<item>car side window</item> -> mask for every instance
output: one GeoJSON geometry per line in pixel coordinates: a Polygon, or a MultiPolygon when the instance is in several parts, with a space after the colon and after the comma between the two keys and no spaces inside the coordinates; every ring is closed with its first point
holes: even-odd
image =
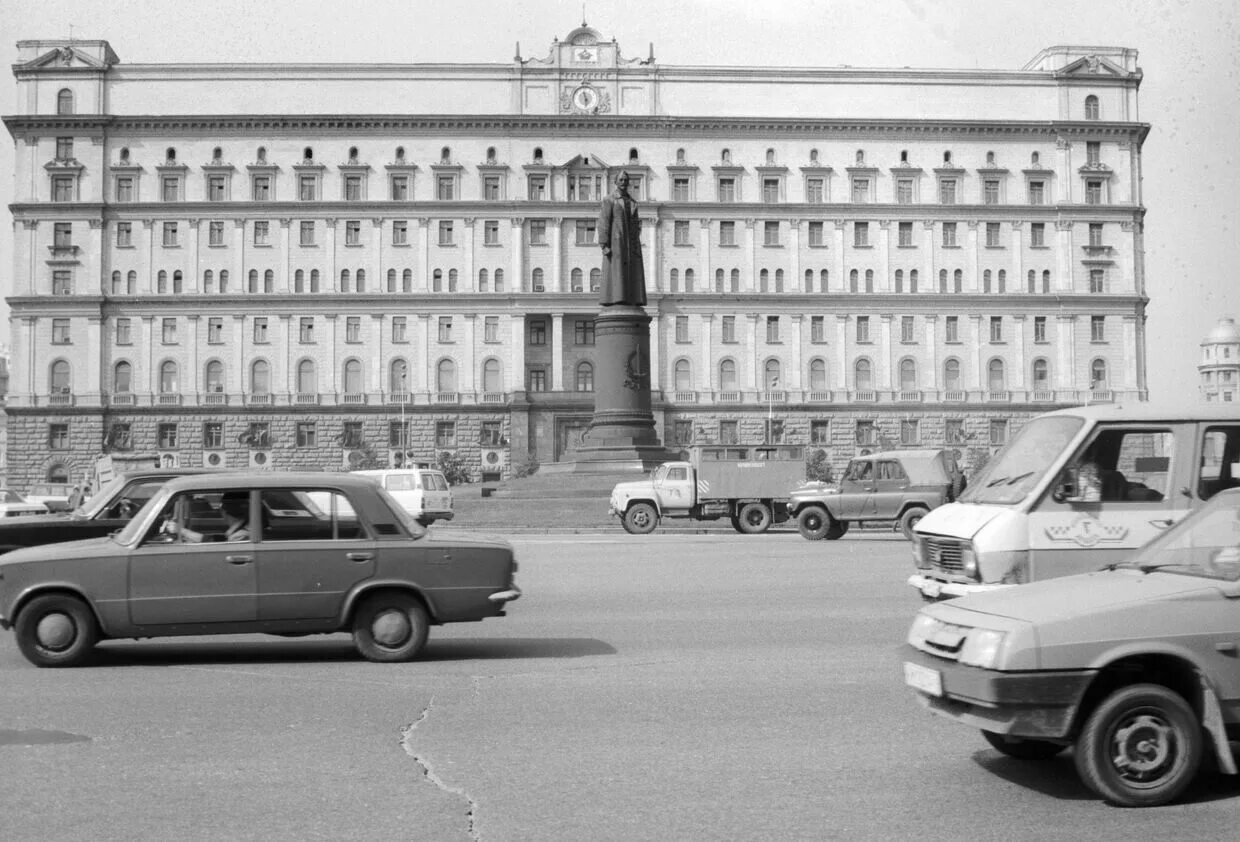
{"type": "Polygon", "coordinates": [[[302,489],[274,489],[262,491],[260,495],[262,517],[261,534],[263,541],[328,541],[357,539],[366,537],[365,529],[347,496],[336,490],[306,488],[302,489]]]}
{"type": "Polygon", "coordinates": [[[1208,499],[1220,491],[1235,487],[1240,487],[1240,425],[1210,425],[1206,429],[1202,438],[1198,471],[1198,496],[1203,500],[1208,499]]]}
{"type": "Polygon", "coordinates": [[[668,478],[671,481],[683,481],[687,479],[687,469],[683,467],[677,467],[669,469],[668,478]]]}
{"type": "Polygon", "coordinates": [[[1077,463],[1082,496],[1091,500],[1103,502],[1155,502],[1164,500],[1170,495],[1171,463],[1174,452],[1174,434],[1168,429],[1124,429],[1102,430],[1087,447],[1077,463]]]}
{"type": "Polygon", "coordinates": [[[155,493],[163,484],[165,480],[138,480],[126,486],[124,490],[118,495],[114,503],[101,513],[103,518],[110,519],[130,520],[155,493]]]}

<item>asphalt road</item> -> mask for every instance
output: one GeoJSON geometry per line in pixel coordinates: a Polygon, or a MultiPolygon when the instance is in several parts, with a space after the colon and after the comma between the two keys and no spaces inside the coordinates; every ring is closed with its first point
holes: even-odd
{"type": "Polygon", "coordinates": [[[523,596],[504,618],[434,629],[424,660],[400,666],[361,662],[346,638],[204,638],[103,644],[91,667],[39,671],[20,658],[11,633],[0,634],[0,838],[7,840],[351,840],[817,840],[821,839],[1028,840],[1236,839],[1240,780],[1205,772],[1184,803],[1154,810],[1119,810],[1099,802],[1078,782],[1069,756],[1037,765],[1000,757],[973,731],[925,714],[900,681],[898,649],[920,597],[903,583],[910,569],[907,543],[877,534],[811,544],[794,535],[629,535],[616,533],[517,538],[523,596]]]}

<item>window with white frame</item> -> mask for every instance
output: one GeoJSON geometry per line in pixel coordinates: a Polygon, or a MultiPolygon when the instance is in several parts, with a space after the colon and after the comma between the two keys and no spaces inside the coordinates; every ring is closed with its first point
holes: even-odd
{"type": "Polygon", "coordinates": [[[826,328],[824,316],[811,316],[810,323],[811,328],[810,333],[810,341],[814,344],[824,344],[826,341],[826,328]]]}
{"type": "Polygon", "coordinates": [[[859,343],[870,343],[870,320],[868,316],[858,316],[856,319],[856,341],[859,343]]]}
{"type": "Polygon", "coordinates": [[[165,247],[176,247],[179,245],[178,232],[178,223],[174,222],[164,222],[162,228],[163,235],[161,244],[165,247]]]}
{"type": "Polygon", "coordinates": [[[780,223],[777,221],[764,221],[764,246],[776,246],[780,245],[780,223]]]}
{"type": "Polygon", "coordinates": [[[953,248],[957,246],[957,223],[953,222],[944,222],[942,225],[942,247],[953,248]]]}
{"type": "Polygon", "coordinates": [[[1090,334],[1091,342],[1106,342],[1105,323],[1105,316],[1091,316],[1090,321],[1090,334]]]}
{"type": "Polygon", "coordinates": [[[906,343],[912,343],[916,342],[915,327],[915,321],[913,316],[901,316],[901,342],[906,343]]]}
{"type": "Polygon", "coordinates": [[[689,332],[689,320],[688,316],[676,316],[675,323],[675,341],[678,343],[687,343],[690,341],[689,332]]]}
{"type": "Polygon", "coordinates": [[[483,241],[484,245],[499,245],[499,220],[486,220],[483,224],[483,241]]]}
{"type": "Polygon", "coordinates": [[[454,244],[454,225],[453,221],[447,220],[441,220],[438,224],[438,245],[443,246],[450,246],[454,244]]]}
{"type": "Polygon", "coordinates": [[[547,224],[546,220],[535,219],[527,221],[529,241],[530,245],[547,245],[547,224]]]}
{"type": "Polygon", "coordinates": [[[807,242],[810,247],[822,247],[826,245],[824,230],[824,223],[821,221],[812,221],[808,223],[807,242]]]}
{"type": "Polygon", "coordinates": [[[1002,247],[1000,222],[987,222],[985,230],[986,240],[986,246],[992,248],[1002,247]]]}
{"type": "Polygon", "coordinates": [[[913,222],[898,222],[898,247],[914,247],[913,232],[913,222]]]}
{"type": "Polygon", "coordinates": [[[991,343],[999,343],[1003,341],[1003,320],[1001,316],[992,316],[989,320],[989,335],[991,343]]]}
{"type": "Polygon", "coordinates": [[[589,219],[591,220],[577,220],[575,225],[576,235],[576,245],[580,246],[597,244],[597,220],[589,219]]]}
{"type": "Polygon", "coordinates": [[[1046,246],[1045,237],[1045,223],[1030,223],[1030,246],[1040,248],[1046,246]]]}
{"type": "Polygon", "coordinates": [[[731,221],[721,221],[719,232],[719,244],[722,246],[731,246],[736,245],[735,228],[735,222],[731,221]]]}
{"type": "Polygon", "coordinates": [[[869,233],[869,222],[853,222],[853,228],[854,238],[853,247],[865,248],[870,246],[869,233]]]}

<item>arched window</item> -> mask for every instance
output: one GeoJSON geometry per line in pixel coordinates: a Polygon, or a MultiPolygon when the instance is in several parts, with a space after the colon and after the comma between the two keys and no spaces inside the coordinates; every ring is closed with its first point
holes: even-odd
{"type": "Polygon", "coordinates": [[[961,269],[955,269],[953,277],[954,293],[962,293],[963,274],[961,269]]]}
{"type": "Polygon", "coordinates": [[[397,146],[395,149],[395,161],[399,162],[403,162],[405,160],[406,152],[404,146],[397,146]]]}
{"type": "Polygon", "coordinates": [[[264,360],[257,360],[251,365],[250,374],[250,393],[264,395],[270,393],[270,366],[268,362],[264,360]]]}
{"type": "Polygon", "coordinates": [[[948,274],[946,269],[941,269],[939,272],[939,291],[942,295],[948,293],[948,274]]]}
{"type": "Polygon", "coordinates": [[[70,376],[71,370],[68,362],[64,360],[56,360],[50,367],[50,390],[52,394],[61,393],[68,393],[71,389],[71,380],[70,376]]]}
{"type": "Polygon", "coordinates": [[[679,292],[679,269],[671,269],[669,275],[669,291],[673,293],[679,292]]]}
{"type": "Polygon", "coordinates": [[[69,88],[63,88],[58,92],[57,99],[57,115],[68,115],[74,113],[74,94],[69,88]]]}
{"type": "Polygon", "coordinates": [[[111,277],[111,294],[121,294],[123,291],[123,278],[122,273],[119,271],[113,271],[111,277]]]}
{"type": "Polygon", "coordinates": [[[157,293],[162,294],[166,294],[168,291],[167,284],[168,278],[166,270],[160,270],[157,274],[157,293]]]}
{"type": "Polygon", "coordinates": [[[1000,392],[1006,390],[1005,368],[1003,360],[995,358],[989,361],[987,368],[988,380],[988,390],[992,392],[1000,392]]]}
{"type": "Polygon", "coordinates": [[[811,148],[809,154],[809,159],[812,164],[817,164],[819,160],[819,150],[816,148],[811,148]]]}
{"type": "Polygon", "coordinates": [[[177,157],[177,150],[173,147],[167,147],[165,154],[166,163],[170,165],[176,163],[177,157]]]}
{"type": "Polygon", "coordinates": [[[812,269],[806,269],[804,279],[805,291],[809,292],[813,292],[814,277],[814,273],[812,269]]]}
{"type": "Polygon", "coordinates": [[[172,292],[175,294],[179,294],[183,292],[183,274],[180,270],[176,270],[173,272],[172,285],[172,292]]]}
{"type": "Polygon", "coordinates": [[[809,387],[812,392],[824,392],[828,389],[827,369],[827,365],[825,360],[821,358],[815,358],[810,361],[809,374],[809,387]]]}
{"type": "Polygon", "coordinates": [[[1036,293],[1036,271],[1032,269],[1028,271],[1027,278],[1027,293],[1036,293]]]}
{"type": "Polygon", "coordinates": [[[865,155],[863,149],[858,149],[855,153],[855,163],[860,165],[865,163],[865,155]]]}
{"type": "Polygon", "coordinates": [[[730,275],[730,292],[736,293],[739,292],[740,273],[738,268],[732,268],[730,275]]]}
{"type": "Polygon", "coordinates": [[[676,361],[674,368],[674,389],[677,391],[689,391],[693,390],[691,361],[682,358],[676,361]]]}
{"type": "Polygon", "coordinates": [[[351,275],[349,270],[345,269],[340,272],[340,292],[349,292],[351,284],[351,275]]]}
{"type": "Polygon", "coordinates": [[[348,153],[348,162],[352,164],[357,162],[359,156],[359,152],[358,147],[354,146],[349,148],[348,153]]]}
{"type": "Polygon", "coordinates": [[[494,358],[489,358],[484,362],[482,372],[482,387],[484,392],[497,393],[503,391],[502,374],[501,365],[499,360],[494,358]]]}
{"type": "Polygon", "coordinates": [[[295,293],[305,293],[305,277],[304,270],[299,269],[295,271],[294,280],[294,289],[295,293]]]}
{"type": "Polygon", "coordinates": [[[731,359],[725,359],[720,362],[719,367],[719,388],[723,391],[733,391],[737,390],[738,386],[736,362],[731,359]]]}
{"type": "Polygon", "coordinates": [[[303,162],[312,162],[314,157],[312,147],[305,147],[303,151],[303,162]]]}
{"type": "Polygon", "coordinates": [[[916,362],[910,358],[905,358],[900,362],[899,373],[900,391],[913,391],[917,389],[917,379],[916,362]]]}
{"type": "Polygon", "coordinates": [[[318,390],[317,373],[315,364],[313,360],[306,359],[299,362],[296,373],[297,391],[300,394],[317,394],[318,390]]]}
{"type": "Polygon", "coordinates": [[[504,292],[504,273],[502,269],[496,269],[494,273],[494,292],[504,292]]]}
{"type": "MultiPolygon", "coordinates": [[[[693,292],[695,287],[695,273],[693,269],[686,269],[684,277],[684,290],[687,294],[693,292]]],[[[591,275],[592,290],[598,290],[601,283],[601,271],[597,269],[593,269],[591,275]]]]}
{"type": "Polygon", "coordinates": [[[535,147],[533,154],[533,160],[537,163],[541,163],[543,158],[543,149],[540,147],[535,147]]]}
{"type": "Polygon", "coordinates": [[[943,385],[945,390],[950,391],[961,391],[961,368],[959,360],[953,358],[947,360],[944,365],[944,370],[943,385]]]}
{"type": "Polygon", "coordinates": [[[720,268],[716,270],[715,280],[716,292],[721,293],[725,292],[725,274],[723,269],[720,268]]]}
{"type": "Polygon", "coordinates": [[[436,387],[438,392],[443,393],[455,393],[458,391],[457,370],[456,363],[451,359],[444,358],[438,363],[436,373],[436,387]]]}
{"type": "Polygon", "coordinates": [[[218,360],[212,360],[206,364],[204,381],[207,393],[222,393],[224,390],[224,367],[222,362],[218,360]]]}
{"type": "Polygon", "coordinates": [[[775,150],[772,148],[767,148],[765,155],[766,164],[771,165],[775,164],[775,150]]]}
{"type": "Polygon", "coordinates": [[[355,290],[358,294],[364,292],[366,288],[366,273],[364,269],[358,269],[356,273],[355,286],[355,290]]]}
{"type": "Polygon", "coordinates": [[[580,292],[584,291],[583,271],[579,268],[573,268],[570,274],[571,290],[573,292],[580,292]]]}
{"type": "Polygon", "coordinates": [[[451,151],[449,146],[445,146],[441,148],[441,163],[445,163],[450,162],[451,158],[451,151]]]}
{"type": "Polygon", "coordinates": [[[214,292],[214,275],[212,270],[205,270],[203,276],[203,292],[209,294],[214,292]]]}
{"type": "Polygon", "coordinates": [[[172,394],[178,392],[178,367],[176,362],[169,360],[163,362],[160,367],[159,374],[159,392],[162,394],[172,394]]]}
{"type": "Polygon", "coordinates": [[[128,147],[123,147],[120,151],[119,156],[121,164],[128,164],[130,160],[130,151],[128,147]]]}
{"type": "Polygon", "coordinates": [[[849,291],[853,293],[859,292],[859,272],[855,269],[851,269],[849,275],[849,291]]]}
{"type": "Polygon", "coordinates": [[[55,463],[48,468],[45,477],[47,482],[55,484],[68,484],[70,481],[69,473],[66,467],[60,463],[55,463]]]}
{"type": "Polygon", "coordinates": [[[870,391],[874,389],[872,366],[870,360],[862,358],[856,361],[854,368],[854,389],[857,391],[870,391]]]}
{"type": "Polygon", "coordinates": [[[904,285],[904,274],[903,270],[896,270],[894,274],[894,291],[897,293],[902,293],[904,285]]]}
{"type": "Polygon", "coordinates": [[[769,292],[769,271],[763,267],[759,274],[759,291],[763,293],[769,292]]]}
{"type": "Polygon", "coordinates": [[[677,148],[676,153],[676,164],[684,164],[686,161],[686,153],[684,148],[677,148]]]}
{"type": "Polygon", "coordinates": [[[865,290],[868,294],[874,292],[874,271],[871,269],[867,269],[865,275],[865,290]]]}
{"type": "Polygon", "coordinates": [[[909,271],[909,293],[917,293],[919,290],[919,279],[918,270],[914,269],[909,271]]]}
{"type": "Polygon", "coordinates": [[[731,154],[729,148],[724,148],[721,152],[721,163],[726,164],[731,164],[731,154]]]}
{"type": "Polygon", "coordinates": [[[258,292],[259,275],[257,269],[251,269],[248,274],[248,284],[247,291],[252,294],[254,294],[258,292]]]}
{"type": "Polygon", "coordinates": [[[1035,166],[1039,165],[1040,161],[1040,156],[1039,152],[1035,151],[1031,153],[1031,164],[1035,166]]]}
{"type": "Polygon", "coordinates": [[[397,274],[395,269],[389,269],[387,273],[387,292],[392,293],[397,292],[397,274]]]}
{"type": "Polygon", "coordinates": [[[983,271],[983,293],[989,293],[992,291],[992,275],[991,270],[988,269],[983,271]]]}
{"type": "Polygon", "coordinates": [[[952,162],[952,154],[950,150],[945,150],[943,154],[943,163],[946,165],[950,165],[952,162]]]}
{"type": "Polygon", "coordinates": [[[1033,389],[1041,391],[1049,390],[1050,386],[1049,369],[1049,364],[1047,360],[1043,358],[1038,358],[1033,362],[1032,371],[1032,377],[1033,389]]]}
{"type": "Polygon", "coordinates": [[[263,292],[269,294],[274,292],[274,272],[270,268],[264,271],[263,288],[263,292]]]}
{"type": "Polygon", "coordinates": [[[132,365],[127,362],[123,361],[117,363],[114,368],[112,388],[114,393],[127,393],[131,391],[132,387],[132,365]]]}
{"type": "Polygon", "coordinates": [[[1091,389],[1096,390],[1104,390],[1108,388],[1108,375],[1107,364],[1104,359],[1098,358],[1092,361],[1090,371],[1091,389]]]}
{"type": "Polygon", "coordinates": [[[1085,109],[1085,119],[1090,120],[1100,120],[1099,100],[1097,96],[1093,95],[1088,95],[1085,99],[1084,103],[1085,109]]]}
{"type": "Polygon", "coordinates": [[[343,370],[343,392],[348,395],[354,395],[361,394],[364,390],[362,379],[362,365],[360,361],[354,358],[346,361],[343,370]]]}
{"type": "Polygon", "coordinates": [[[1000,269],[997,273],[997,293],[1006,293],[1006,270],[1000,269]]]}
{"type": "Polygon", "coordinates": [[[769,358],[764,365],[764,379],[763,386],[765,390],[772,391],[781,388],[783,384],[782,375],[782,367],[780,361],[775,358],[769,358]]]}
{"type": "Polygon", "coordinates": [[[1049,270],[1044,270],[1042,274],[1042,294],[1049,294],[1051,282],[1051,275],[1049,270]]]}
{"type": "Polygon", "coordinates": [[[781,293],[784,291],[784,269],[776,269],[775,276],[775,293],[781,293]]]}
{"type": "Polygon", "coordinates": [[[544,283],[544,271],[540,268],[535,268],[532,272],[532,281],[533,291],[537,292],[545,290],[544,283]]]}
{"type": "Polygon", "coordinates": [[[496,162],[497,158],[496,148],[492,146],[487,148],[486,153],[486,162],[489,164],[493,164],[496,162]]]}
{"type": "Polygon", "coordinates": [[[267,159],[267,147],[259,146],[256,152],[256,157],[257,163],[262,164],[266,163],[267,159]]]}
{"type": "Polygon", "coordinates": [[[310,293],[318,293],[320,290],[320,272],[316,269],[312,269],[310,276],[310,293]]]}
{"type": "Polygon", "coordinates": [[[828,270],[822,269],[819,274],[820,291],[824,293],[828,292],[828,281],[829,275],[828,270]]]}
{"type": "Polygon", "coordinates": [[[388,391],[393,394],[408,394],[409,388],[408,364],[404,359],[398,358],[392,360],[389,366],[388,379],[388,391]]]}
{"type": "Polygon", "coordinates": [[[594,372],[593,365],[587,361],[582,361],[576,366],[575,379],[576,391],[581,392],[594,392],[594,372]]]}
{"type": "Polygon", "coordinates": [[[634,147],[629,149],[629,162],[634,163],[639,161],[638,149],[634,147]]]}
{"type": "Polygon", "coordinates": [[[489,274],[487,269],[480,269],[478,276],[478,290],[481,292],[489,292],[489,274]]]}
{"type": "Polygon", "coordinates": [[[212,157],[212,161],[216,163],[222,161],[222,148],[217,146],[213,148],[212,157]]]}
{"type": "MultiPolygon", "coordinates": [[[[402,274],[401,291],[407,293],[412,291],[412,269],[405,269],[402,274]]],[[[499,280],[499,274],[497,271],[497,285],[499,280]]]]}

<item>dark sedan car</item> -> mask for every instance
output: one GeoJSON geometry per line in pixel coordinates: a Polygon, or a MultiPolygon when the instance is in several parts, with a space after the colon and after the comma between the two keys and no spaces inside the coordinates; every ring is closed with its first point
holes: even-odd
{"type": "Polygon", "coordinates": [[[41,667],[79,664],[99,639],[249,633],[292,635],[349,631],[360,654],[373,661],[405,661],[416,657],[426,642],[429,626],[503,616],[506,603],[521,596],[515,582],[516,563],[511,545],[497,538],[433,535],[414,521],[388,493],[370,480],[340,473],[236,473],[188,476],[166,482],[122,531],[108,537],[16,550],[0,557],[0,627],[14,629],[23,655],[41,667]]]}

